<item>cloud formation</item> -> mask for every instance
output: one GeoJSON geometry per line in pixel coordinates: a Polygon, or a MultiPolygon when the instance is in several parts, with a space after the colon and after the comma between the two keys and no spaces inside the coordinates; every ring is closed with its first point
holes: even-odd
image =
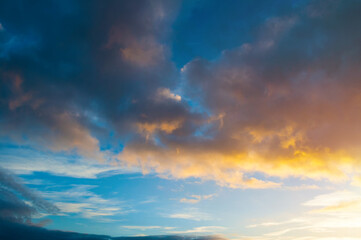
{"type": "Polygon", "coordinates": [[[215,179],[219,184],[231,187],[260,188],[279,187],[278,183],[245,176],[257,172],[282,178],[293,176],[320,179],[341,180],[348,179],[348,175],[360,171],[358,146],[361,139],[358,131],[360,118],[359,111],[359,50],[357,43],[361,37],[353,27],[360,21],[355,11],[361,7],[358,2],[352,1],[345,4],[338,1],[314,2],[304,9],[282,16],[269,19],[259,29],[255,42],[242,44],[239,48],[224,51],[220,59],[213,61],[202,59],[195,59],[182,68],[183,77],[187,83],[186,91],[187,97],[200,104],[209,113],[207,119],[203,119],[195,132],[184,137],[176,137],[171,134],[160,137],[162,144],[138,141],[125,147],[121,157],[133,163],[143,159],[142,163],[163,173],[182,178],[195,176],[207,179],[215,179]]]}
{"type": "Polygon", "coordinates": [[[85,157],[125,167],[141,168],[144,173],[155,171],[162,177],[185,178],[193,177],[216,181],[219,185],[235,188],[280,188],[282,178],[291,177],[337,180],[344,180],[361,171],[359,162],[361,137],[359,133],[360,109],[360,34],[357,27],[361,21],[360,15],[361,5],[359,1],[312,1],[307,5],[268,19],[254,30],[255,35],[251,42],[239,44],[238,48],[225,50],[219,58],[212,60],[198,58],[190,61],[179,72],[172,61],[170,37],[173,21],[181,4],[173,1],[144,1],[140,4],[131,2],[108,1],[101,4],[95,1],[80,2],[58,2],[44,1],[34,5],[24,2],[17,4],[9,1],[1,3],[0,64],[1,89],[0,93],[1,135],[19,144],[59,152],[76,153],[85,157]]]}
{"type": "Polygon", "coordinates": [[[282,221],[265,222],[248,226],[248,228],[256,228],[260,231],[261,227],[267,231],[261,238],[267,239],[276,237],[282,239],[295,238],[309,236],[314,239],[326,239],[332,235],[335,239],[340,238],[358,239],[359,235],[360,221],[361,199],[359,193],[347,190],[343,190],[324,194],[316,196],[312,199],[303,203],[302,205],[308,207],[307,211],[294,218],[282,221]]]}
{"type": "Polygon", "coordinates": [[[9,172],[1,168],[0,169],[0,221],[9,221],[13,222],[22,223],[32,224],[31,218],[39,214],[56,214],[59,210],[57,207],[41,198],[35,193],[26,187],[21,184],[18,179],[9,172]]]}
{"type": "Polygon", "coordinates": [[[172,235],[156,236],[132,237],[112,237],[105,235],[85,234],[73,232],[69,232],[52,230],[48,230],[44,228],[15,223],[0,220],[0,237],[3,239],[12,239],[14,240],[21,239],[25,236],[30,240],[44,240],[48,239],[61,240],[121,240],[189,240],[193,239],[200,240],[221,240],[222,238],[215,236],[176,236],[172,235]]]}
{"type": "Polygon", "coordinates": [[[180,202],[185,203],[189,203],[194,204],[200,202],[202,200],[212,199],[215,195],[216,194],[211,194],[207,195],[192,195],[186,198],[184,198],[180,199],[180,202]]]}

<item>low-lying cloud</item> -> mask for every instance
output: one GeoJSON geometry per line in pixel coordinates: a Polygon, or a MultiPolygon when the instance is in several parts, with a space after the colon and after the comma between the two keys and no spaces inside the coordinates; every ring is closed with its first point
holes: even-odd
{"type": "Polygon", "coordinates": [[[1,168],[0,169],[0,219],[3,221],[9,221],[13,222],[22,223],[32,224],[32,217],[41,214],[56,214],[59,210],[57,207],[43,199],[35,193],[20,183],[18,179],[13,175],[9,172],[1,168]]]}

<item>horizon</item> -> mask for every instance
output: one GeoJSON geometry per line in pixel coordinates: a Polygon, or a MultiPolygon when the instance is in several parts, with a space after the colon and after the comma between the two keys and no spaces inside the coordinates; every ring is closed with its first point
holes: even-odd
{"type": "Polygon", "coordinates": [[[150,240],[271,240],[361,240],[361,30],[361,0],[239,0],[138,0],[88,0],[1,0],[0,8],[0,239],[114,239],[118,237],[144,237],[150,240]]]}

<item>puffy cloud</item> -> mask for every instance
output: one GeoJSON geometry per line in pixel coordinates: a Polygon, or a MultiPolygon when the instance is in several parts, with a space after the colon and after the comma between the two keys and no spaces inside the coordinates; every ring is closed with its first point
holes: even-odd
{"type": "Polygon", "coordinates": [[[136,41],[132,41],[132,42],[131,46],[125,48],[120,50],[121,52],[122,58],[125,60],[143,67],[155,65],[158,62],[163,60],[164,51],[164,47],[162,45],[155,43],[151,40],[146,40],[141,43],[137,43],[136,41]]]}
{"type": "Polygon", "coordinates": [[[166,99],[170,99],[176,101],[181,101],[181,96],[178,95],[171,92],[170,89],[166,88],[159,88],[157,91],[157,97],[161,99],[163,98],[166,99]]]}
{"type": "Polygon", "coordinates": [[[361,136],[358,132],[360,116],[359,80],[361,73],[358,65],[360,49],[357,47],[361,37],[354,27],[361,19],[357,17],[356,10],[361,8],[359,2],[353,1],[346,3],[337,2],[310,2],[305,10],[267,20],[259,30],[258,38],[254,42],[245,44],[236,49],[226,50],[220,58],[214,61],[195,59],[182,68],[183,77],[187,82],[184,96],[201,105],[209,115],[197,122],[199,124],[193,134],[180,138],[170,133],[159,136],[160,143],[138,141],[127,145],[119,158],[130,163],[153,169],[161,174],[178,178],[197,177],[216,180],[220,185],[232,187],[257,188],[279,187],[280,183],[253,178],[251,173],[260,172],[268,176],[274,176],[282,178],[293,176],[318,179],[324,178],[334,181],[349,179],[350,174],[360,172],[359,147],[361,136]]]}
{"type": "MultiPolygon", "coordinates": [[[[155,103],[149,107],[142,107],[160,86],[168,88],[175,84],[169,78],[175,78],[176,73],[173,64],[166,60],[166,51],[162,44],[167,36],[165,32],[173,17],[172,12],[177,8],[178,2],[169,3],[165,1],[144,1],[141,5],[128,2],[109,1],[103,4],[100,12],[97,3],[90,1],[86,3],[77,2],[68,3],[43,2],[43,4],[29,6],[25,3],[16,8],[13,3],[2,3],[4,23],[9,26],[9,31],[3,32],[0,40],[6,54],[2,54],[0,60],[1,64],[0,73],[2,89],[0,99],[2,120],[1,124],[2,136],[10,136],[13,140],[22,144],[41,145],[55,151],[76,151],[83,156],[96,159],[106,159],[100,152],[99,139],[107,137],[111,131],[128,134],[133,129],[134,121],[140,121],[145,114],[153,121],[167,117],[169,114],[158,114],[160,104],[155,103]],[[9,14],[4,9],[14,9],[14,14],[9,14]],[[52,16],[45,15],[43,9],[48,9],[52,16]],[[16,45],[9,45],[15,39],[20,39],[16,45]],[[29,21],[28,14],[36,17],[29,21]],[[152,69],[146,69],[145,65],[152,65],[152,69]],[[23,16],[20,18],[13,18],[14,15],[23,16]],[[147,114],[145,110],[149,110],[153,114],[147,114]]],[[[178,104],[177,108],[184,112],[184,107],[178,104]]],[[[169,103],[169,108],[175,104],[169,103]]]]}
{"type": "Polygon", "coordinates": [[[140,168],[145,172],[153,171],[164,177],[184,178],[193,177],[216,181],[219,185],[235,188],[280,188],[282,179],[290,176],[335,180],[344,180],[361,172],[359,157],[361,137],[359,133],[360,107],[360,34],[357,28],[361,19],[358,13],[361,8],[359,1],[311,1],[308,5],[266,20],[255,32],[252,42],[240,44],[238,48],[227,50],[216,60],[193,59],[178,72],[171,60],[170,45],[171,26],[180,3],[165,1],[144,1],[140,4],[131,2],[107,1],[98,6],[94,1],[66,3],[47,1],[35,6],[25,3],[11,14],[6,11],[13,2],[1,3],[0,12],[6,31],[1,31],[0,45],[5,47],[0,57],[1,89],[0,93],[1,135],[23,145],[46,148],[53,151],[75,152],[85,157],[104,161],[118,159],[119,165],[140,168]],[[120,154],[113,154],[111,150],[119,149],[119,145],[124,145],[120,154]]]}

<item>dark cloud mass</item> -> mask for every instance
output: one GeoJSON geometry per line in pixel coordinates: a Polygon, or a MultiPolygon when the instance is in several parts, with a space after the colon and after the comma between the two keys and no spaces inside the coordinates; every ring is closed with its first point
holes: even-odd
{"type": "Polygon", "coordinates": [[[361,36],[359,30],[361,5],[359,1],[311,1],[287,11],[280,11],[279,16],[266,19],[252,31],[255,37],[248,43],[239,43],[239,47],[224,51],[219,59],[211,60],[196,58],[178,70],[172,60],[171,44],[172,24],[183,3],[174,1],[73,1],[1,1],[0,6],[0,66],[1,88],[0,93],[1,135],[17,143],[55,151],[75,152],[90,159],[110,160],[127,165],[141,167],[146,172],[152,170],[162,175],[181,178],[192,177],[215,180],[223,186],[260,188],[281,186],[277,183],[244,176],[256,172],[279,177],[297,176],[314,178],[343,179],[360,172],[359,160],[360,80],[360,46],[361,36]],[[125,147],[117,156],[113,150],[125,147]],[[108,151],[101,151],[106,144],[108,151]]]}
{"type": "Polygon", "coordinates": [[[57,240],[222,240],[222,238],[213,236],[166,236],[168,235],[160,236],[131,237],[112,237],[104,235],[83,234],[81,233],[58,231],[52,230],[48,230],[44,228],[31,226],[15,223],[8,222],[0,220],[0,235],[1,239],[14,240],[24,239],[25,235],[27,240],[46,240],[50,239],[57,240]]]}
{"type": "Polygon", "coordinates": [[[171,114],[162,114],[160,108],[171,109],[179,115],[185,115],[187,110],[182,104],[176,103],[158,104],[150,102],[158,87],[174,87],[177,74],[172,63],[166,60],[170,53],[165,45],[171,14],[177,2],[145,1],[141,4],[122,1],[107,1],[99,6],[96,2],[88,1],[70,2],[45,1],[34,4],[24,1],[2,2],[0,15],[4,28],[1,33],[1,71],[2,89],[1,96],[2,134],[10,136],[26,144],[30,142],[45,145],[54,150],[70,150],[75,147],[82,154],[92,157],[98,150],[99,141],[92,134],[101,134],[109,130],[96,124],[101,121],[122,134],[128,132],[130,123],[147,118],[151,121],[156,121],[160,118],[177,118],[171,114]]]}
{"type": "Polygon", "coordinates": [[[6,170],[0,168],[0,220],[4,222],[23,223],[29,224],[33,224],[31,218],[39,214],[55,214],[58,212],[58,208],[50,203],[44,200],[35,193],[20,183],[20,180],[6,170]]]}
{"type": "Polygon", "coordinates": [[[233,187],[279,187],[279,183],[267,182],[252,178],[246,178],[243,173],[260,171],[268,175],[281,177],[296,176],[314,178],[325,178],[333,180],[346,179],[348,174],[358,174],[360,168],[359,161],[359,145],[361,138],[359,133],[360,107],[360,51],[359,44],[361,36],[356,28],[361,20],[356,12],[361,9],[360,1],[311,1],[308,5],[279,16],[267,19],[257,30],[257,38],[253,42],[241,44],[238,48],[224,51],[221,57],[214,61],[203,59],[194,59],[182,68],[183,77],[187,83],[184,93],[209,111],[208,124],[204,122],[197,130],[198,136],[190,135],[181,139],[168,135],[161,139],[168,149],[152,143],[129,145],[123,152],[123,157],[136,162],[138,158],[147,159],[150,165],[162,172],[167,172],[174,176],[181,177],[197,176],[208,179],[215,179],[222,185],[233,187]],[[349,168],[355,168],[354,172],[350,173],[349,168]],[[172,159],[175,164],[169,163],[168,159],[172,159]]]}

